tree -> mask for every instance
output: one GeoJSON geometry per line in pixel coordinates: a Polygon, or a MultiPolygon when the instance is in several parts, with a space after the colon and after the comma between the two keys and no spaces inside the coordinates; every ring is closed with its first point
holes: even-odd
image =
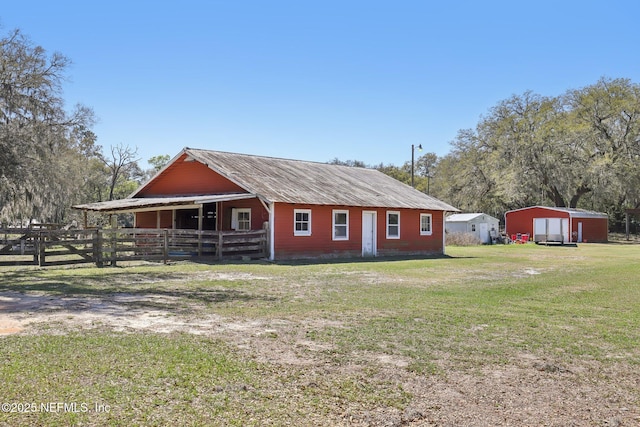
{"type": "Polygon", "coordinates": [[[356,160],[349,160],[343,161],[339,159],[337,157],[332,160],[326,163],[336,165],[341,165],[345,166],[354,167],[368,168],[369,166],[362,161],[356,160]]]}
{"type": "Polygon", "coordinates": [[[109,171],[109,183],[108,200],[113,200],[117,196],[124,197],[135,189],[141,178],[144,174],[140,169],[137,163],[139,159],[136,158],[137,153],[137,149],[121,144],[115,146],[111,146],[110,152],[110,156],[101,155],[102,161],[109,171]],[[116,186],[120,186],[120,194],[116,194],[116,186]]]}
{"type": "Polygon", "coordinates": [[[435,167],[434,179],[438,184],[434,195],[464,211],[473,212],[488,212],[492,213],[500,211],[502,207],[496,196],[496,183],[490,168],[487,164],[488,158],[484,149],[480,143],[478,135],[473,129],[460,130],[455,140],[451,143],[453,148],[451,152],[439,160],[435,167]]]}
{"type": "Polygon", "coordinates": [[[151,168],[147,169],[144,173],[144,180],[149,180],[163,168],[168,164],[171,158],[170,156],[165,154],[166,155],[158,155],[154,156],[147,160],[147,163],[151,165],[151,168]]]}
{"type": "Polygon", "coordinates": [[[159,155],[151,157],[148,161],[148,162],[152,167],[152,171],[155,173],[161,170],[170,160],[170,156],[168,155],[159,155]]]}
{"type": "Polygon", "coordinates": [[[537,204],[576,208],[582,207],[614,213],[621,217],[622,206],[635,207],[640,205],[640,87],[626,79],[603,79],[595,84],[554,97],[545,97],[529,92],[511,97],[498,103],[480,121],[475,129],[461,131],[452,145],[453,149],[450,154],[439,160],[435,167],[438,180],[446,180],[449,186],[440,191],[439,197],[464,210],[478,210],[498,214],[507,210],[537,204]]]}
{"type": "Polygon", "coordinates": [[[75,164],[78,159],[86,158],[95,142],[89,130],[93,122],[93,112],[88,108],[79,105],[69,114],[64,108],[61,85],[65,78],[65,72],[70,62],[66,57],[59,53],[48,55],[42,47],[33,45],[18,29],[0,39],[0,211],[3,218],[13,220],[20,218],[60,221],[64,218],[66,210],[61,204],[68,199],[82,171],[81,167],[67,168],[65,162],[75,164]]]}
{"type": "Polygon", "coordinates": [[[607,204],[620,207],[626,206],[636,208],[640,206],[640,86],[627,79],[603,79],[581,90],[569,91],[565,96],[565,102],[574,114],[574,121],[584,128],[584,144],[590,159],[591,175],[590,190],[596,193],[601,201],[607,204]]]}

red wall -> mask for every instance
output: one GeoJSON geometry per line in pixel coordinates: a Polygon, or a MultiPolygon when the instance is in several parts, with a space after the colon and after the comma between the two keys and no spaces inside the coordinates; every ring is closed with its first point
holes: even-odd
{"type": "Polygon", "coordinates": [[[578,226],[578,222],[583,222],[583,234],[582,232],[583,242],[603,243],[608,241],[608,220],[605,218],[573,218],[573,231],[577,237],[578,226]]]}
{"type": "MultiPolygon", "coordinates": [[[[223,202],[219,203],[218,222],[218,230],[231,230],[231,217],[233,208],[251,208],[251,224],[252,230],[259,230],[263,228],[263,223],[269,220],[269,216],[267,211],[259,200],[254,198],[242,200],[223,202]]],[[[136,212],[136,226],[140,228],[157,228],[157,211],[148,211],[144,212],[136,212]]],[[[171,210],[160,210],[160,228],[173,228],[172,220],[174,215],[171,210]]]]}
{"type": "Polygon", "coordinates": [[[259,230],[263,228],[263,223],[269,220],[269,215],[268,213],[262,204],[256,197],[252,199],[248,199],[224,202],[220,203],[219,208],[222,212],[218,212],[218,230],[231,230],[231,224],[232,208],[251,208],[251,230],[259,230]]]}
{"type": "Polygon", "coordinates": [[[567,218],[570,222],[572,230],[572,236],[570,236],[573,242],[577,238],[578,226],[579,221],[583,223],[583,241],[590,242],[608,242],[608,222],[607,218],[575,218],[569,219],[569,213],[537,207],[530,208],[505,213],[506,234],[511,235],[519,233],[528,234],[533,237],[533,222],[534,218],[567,218]]]}
{"type": "Polygon", "coordinates": [[[537,207],[534,207],[505,213],[505,227],[506,233],[508,236],[519,233],[533,235],[533,218],[569,218],[569,213],[545,209],[537,207]]]}
{"type": "Polygon", "coordinates": [[[139,212],[135,213],[136,221],[135,220],[136,227],[143,228],[156,228],[157,224],[157,211],[149,211],[147,212],[139,212]]]}
{"type": "Polygon", "coordinates": [[[362,211],[377,211],[377,254],[381,256],[409,254],[438,254],[443,252],[443,213],[438,211],[403,210],[389,209],[395,211],[400,211],[400,239],[386,239],[386,215],[387,209],[352,207],[280,204],[276,204],[275,219],[275,259],[283,259],[313,257],[360,257],[362,253],[362,211]],[[333,214],[334,209],[349,210],[349,240],[332,240],[333,214]],[[294,236],[294,209],[310,209],[312,234],[308,236],[294,236]],[[432,213],[432,234],[428,236],[420,236],[420,213],[432,213]]]}
{"type": "Polygon", "coordinates": [[[165,170],[161,175],[157,177],[139,192],[137,197],[169,196],[174,195],[195,195],[236,192],[247,192],[237,185],[216,173],[203,164],[197,161],[185,162],[186,154],[185,154],[165,170]]]}
{"type": "MultiPolygon", "coordinates": [[[[139,212],[135,213],[136,219],[136,227],[141,228],[158,228],[157,217],[157,211],[148,211],[146,212],[139,212]]],[[[160,210],[160,228],[167,228],[169,229],[173,228],[172,219],[173,219],[173,215],[171,210],[160,210]]]]}

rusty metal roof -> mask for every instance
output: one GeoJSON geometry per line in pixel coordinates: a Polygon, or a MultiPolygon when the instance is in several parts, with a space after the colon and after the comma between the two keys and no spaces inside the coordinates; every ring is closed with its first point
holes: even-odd
{"type": "Polygon", "coordinates": [[[163,208],[186,207],[221,201],[237,200],[257,197],[255,195],[246,193],[227,194],[198,196],[170,197],[136,198],[128,198],[117,200],[84,204],[74,205],[74,209],[107,213],[114,212],[142,211],[146,209],[158,210],[163,208]]]}
{"type": "Polygon", "coordinates": [[[352,167],[322,163],[207,150],[186,148],[155,176],[162,173],[172,164],[178,161],[197,161],[245,189],[247,193],[201,195],[197,196],[138,197],[138,194],[148,183],[139,188],[126,199],[75,205],[74,209],[109,212],[139,211],[152,208],[186,206],[213,202],[257,197],[268,203],[284,203],[314,205],[354,206],[374,208],[403,208],[458,212],[456,208],[435,198],[425,194],[375,169],[352,167]]]}
{"type": "Polygon", "coordinates": [[[423,193],[377,170],[315,162],[250,155],[208,150],[186,148],[182,151],[193,160],[203,163],[216,172],[268,202],[317,205],[326,205],[395,208],[407,208],[446,211],[459,211],[455,207],[423,193]]]}

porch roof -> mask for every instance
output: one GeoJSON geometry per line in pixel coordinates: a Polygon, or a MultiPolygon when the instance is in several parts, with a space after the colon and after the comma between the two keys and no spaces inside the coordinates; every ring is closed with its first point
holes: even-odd
{"type": "Polygon", "coordinates": [[[142,211],[149,209],[157,210],[166,209],[173,209],[177,207],[185,207],[210,203],[245,199],[258,197],[254,194],[248,193],[231,193],[227,194],[217,194],[193,196],[160,197],[146,198],[128,198],[117,200],[76,205],[72,206],[72,208],[85,211],[94,211],[103,213],[128,212],[142,211]]]}

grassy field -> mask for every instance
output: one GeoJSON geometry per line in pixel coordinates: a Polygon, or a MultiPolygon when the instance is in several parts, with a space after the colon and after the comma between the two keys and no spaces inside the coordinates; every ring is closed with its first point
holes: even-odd
{"type": "Polygon", "coordinates": [[[0,269],[0,304],[4,318],[14,322],[20,332],[0,336],[0,425],[239,425],[559,425],[620,426],[640,423],[640,245],[586,244],[575,248],[526,245],[447,248],[446,258],[313,263],[277,263],[134,265],[124,268],[0,269]]]}

